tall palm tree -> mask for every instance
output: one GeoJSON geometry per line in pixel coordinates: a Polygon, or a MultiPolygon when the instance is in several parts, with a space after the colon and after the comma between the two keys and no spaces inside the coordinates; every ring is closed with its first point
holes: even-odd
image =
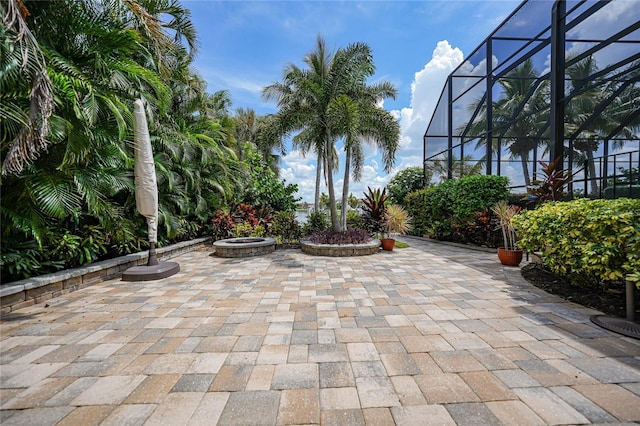
{"type": "Polygon", "coordinates": [[[498,81],[503,90],[501,97],[494,105],[493,112],[497,125],[493,132],[502,132],[508,144],[507,148],[512,157],[520,159],[526,187],[531,185],[531,175],[528,164],[530,153],[540,145],[540,141],[536,136],[542,125],[540,110],[547,108],[548,85],[539,79],[531,59],[527,59],[523,64],[515,68],[498,81]]]}
{"type": "MultiPolygon", "coordinates": [[[[581,163],[586,159],[588,174],[591,178],[591,193],[597,195],[599,191],[594,155],[605,137],[621,136],[627,139],[637,139],[638,121],[627,126],[620,127],[620,123],[625,121],[625,117],[637,108],[633,103],[637,102],[638,90],[636,85],[618,82],[615,78],[611,81],[608,75],[601,75],[595,59],[591,54],[567,68],[566,72],[569,79],[569,90],[572,96],[565,109],[565,132],[567,136],[578,132],[577,137],[573,141],[573,147],[579,155],[574,156],[574,161],[581,163]],[[609,103],[603,109],[599,106],[609,103]],[[599,110],[598,115],[594,116],[594,112],[599,110]],[[613,131],[617,132],[613,135],[609,135],[613,131]],[[595,79],[593,75],[600,75],[595,79]]],[[[637,62],[629,68],[626,82],[630,82],[640,74],[637,62]]],[[[616,138],[612,140],[614,148],[622,148],[624,141],[616,138]]]]}
{"type": "MultiPolygon", "coordinates": [[[[355,181],[359,181],[364,161],[363,143],[372,143],[380,148],[385,171],[389,172],[392,168],[399,143],[399,124],[391,114],[378,106],[381,100],[387,97],[396,97],[396,89],[388,82],[381,82],[371,86],[366,85],[366,77],[373,75],[373,68],[367,59],[361,68],[363,74],[351,96],[343,95],[337,98],[330,107],[330,114],[332,122],[336,123],[335,133],[344,137],[345,163],[342,197],[341,222],[341,228],[346,230],[346,222],[349,188],[350,168],[353,167],[353,176],[355,181]]],[[[364,46],[365,52],[368,47],[364,46]]]]}
{"type": "MultiPolygon", "coordinates": [[[[511,158],[520,159],[524,179],[527,186],[531,185],[531,175],[528,163],[530,153],[543,143],[538,134],[548,120],[549,100],[549,84],[548,80],[540,78],[534,68],[531,59],[527,60],[498,80],[502,92],[499,99],[492,104],[492,151],[496,156],[499,150],[505,143],[511,158]]],[[[487,123],[486,118],[487,108],[483,98],[470,105],[469,110],[477,114],[477,119],[471,123],[460,126],[458,130],[465,140],[478,139],[474,149],[481,150],[488,142],[486,136],[487,123]]],[[[483,156],[478,164],[483,163],[488,160],[483,156]]]]}
{"type": "MultiPolygon", "coordinates": [[[[322,172],[326,177],[325,137],[328,133],[324,128],[327,124],[322,120],[326,113],[327,102],[323,91],[327,91],[329,73],[334,54],[327,50],[325,40],[319,35],[316,42],[316,48],[304,57],[303,62],[308,66],[306,70],[290,63],[285,68],[282,82],[276,82],[263,89],[263,97],[268,100],[275,99],[280,110],[274,117],[273,124],[273,130],[276,136],[281,139],[298,130],[302,130],[293,140],[294,146],[300,149],[303,155],[312,152],[317,156],[314,207],[315,211],[320,211],[320,189],[322,172]]],[[[335,163],[336,156],[330,151],[330,159],[335,163]]]]}
{"type": "Polygon", "coordinates": [[[358,178],[363,159],[361,141],[369,139],[386,147],[384,162],[390,168],[393,162],[399,131],[392,123],[375,104],[384,98],[395,95],[394,89],[387,83],[370,86],[366,85],[366,79],[372,75],[375,69],[369,46],[363,43],[355,43],[337,51],[333,55],[327,52],[324,40],[318,36],[316,50],[307,55],[303,61],[310,67],[304,70],[290,63],[286,68],[283,81],[266,87],[263,91],[265,99],[277,99],[280,110],[275,116],[275,123],[280,135],[287,135],[295,131],[300,131],[293,142],[307,150],[312,149],[317,154],[318,162],[316,181],[316,208],[319,208],[320,169],[324,170],[329,196],[332,228],[336,233],[345,229],[346,221],[338,217],[333,176],[338,161],[336,142],[343,137],[345,141],[345,150],[348,156],[346,163],[346,189],[343,193],[343,205],[347,205],[349,168],[354,163],[358,178]]]}

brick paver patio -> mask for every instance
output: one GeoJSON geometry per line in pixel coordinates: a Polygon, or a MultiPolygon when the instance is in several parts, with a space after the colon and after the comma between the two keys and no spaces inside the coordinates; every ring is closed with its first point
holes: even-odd
{"type": "Polygon", "coordinates": [[[408,238],[411,247],[364,257],[348,258],[312,257],[291,249],[253,258],[227,260],[210,256],[208,251],[196,251],[176,257],[183,271],[165,280],[140,283],[109,280],[2,317],[0,351],[1,425],[230,425],[315,424],[340,425],[501,424],[514,425],[537,424],[628,423],[640,421],[640,341],[610,333],[591,324],[588,317],[596,312],[544,293],[523,281],[517,268],[502,268],[493,254],[459,249],[408,238]]]}

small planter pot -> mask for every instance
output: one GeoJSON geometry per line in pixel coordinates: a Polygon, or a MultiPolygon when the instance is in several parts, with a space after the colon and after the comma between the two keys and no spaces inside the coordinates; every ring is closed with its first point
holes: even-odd
{"type": "Polygon", "coordinates": [[[390,251],[392,251],[395,246],[395,239],[389,238],[382,238],[380,239],[382,246],[383,250],[390,251]]]}
{"type": "Polygon", "coordinates": [[[510,266],[518,266],[522,260],[523,254],[523,250],[519,249],[515,250],[510,250],[499,247],[497,250],[499,260],[503,265],[510,266]]]}

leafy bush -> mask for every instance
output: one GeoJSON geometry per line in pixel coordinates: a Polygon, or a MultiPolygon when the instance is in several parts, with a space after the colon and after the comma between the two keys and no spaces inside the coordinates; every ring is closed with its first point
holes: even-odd
{"type": "Polygon", "coordinates": [[[430,215],[426,214],[426,209],[429,208],[430,194],[435,190],[435,186],[431,188],[427,188],[410,193],[405,196],[405,206],[407,211],[413,220],[413,229],[411,233],[418,236],[429,235],[431,232],[431,223],[432,223],[430,215]]]}
{"type": "Polygon", "coordinates": [[[456,242],[468,243],[481,246],[496,247],[503,245],[503,238],[500,231],[496,226],[497,220],[491,211],[476,212],[473,223],[460,226],[454,228],[453,240],[456,242]]]}
{"type": "Polygon", "coordinates": [[[274,218],[272,229],[272,235],[282,242],[297,242],[301,236],[302,230],[294,212],[277,212],[274,218]]]}
{"type": "Polygon", "coordinates": [[[319,212],[312,212],[308,217],[306,222],[303,228],[303,235],[310,235],[314,233],[324,231],[330,228],[330,223],[328,218],[323,213],[319,212]]]}
{"type": "Polygon", "coordinates": [[[580,199],[568,202],[551,202],[541,205],[538,209],[524,212],[514,218],[514,225],[519,236],[519,245],[529,251],[541,251],[543,262],[556,274],[578,284],[598,283],[605,286],[628,279],[640,287],[640,200],[625,199],[609,200],[594,200],[580,199]]]}
{"type": "Polygon", "coordinates": [[[258,225],[259,221],[256,211],[250,204],[246,204],[240,203],[236,208],[231,216],[236,224],[241,223],[247,223],[252,226],[258,225]]]}
{"type": "Polygon", "coordinates": [[[386,188],[381,191],[380,188],[373,190],[368,186],[368,192],[364,193],[365,197],[363,201],[363,221],[364,229],[371,235],[381,235],[384,233],[385,215],[385,204],[387,199],[386,188]]]}
{"type": "Polygon", "coordinates": [[[219,210],[215,212],[214,216],[211,220],[211,233],[215,241],[219,240],[229,238],[233,235],[233,228],[235,227],[235,223],[229,214],[219,210]]]}
{"type": "Polygon", "coordinates": [[[509,194],[507,178],[502,176],[480,175],[474,175],[455,180],[447,181],[435,187],[422,190],[409,194],[405,198],[405,202],[409,215],[413,217],[414,231],[417,235],[426,235],[432,238],[447,240],[453,239],[457,229],[473,224],[477,213],[487,211],[499,201],[507,199],[509,194]]]}
{"type": "Polygon", "coordinates": [[[362,229],[364,228],[363,221],[363,215],[356,212],[357,211],[350,210],[348,211],[347,212],[347,228],[357,228],[362,229]]]}
{"type": "Polygon", "coordinates": [[[100,256],[107,253],[108,244],[105,233],[103,228],[99,226],[87,226],[83,227],[81,235],[77,235],[67,231],[62,235],[56,239],[56,243],[51,250],[51,257],[57,259],[65,261],[65,267],[75,267],[98,260],[100,256]]]}
{"type": "Polygon", "coordinates": [[[262,237],[266,235],[265,229],[263,225],[257,225],[253,226],[248,222],[243,222],[236,225],[233,230],[233,237],[239,238],[240,237],[262,237]]]}
{"type": "Polygon", "coordinates": [[[245,203],[249,203],[260,208],[268,208],[274,211],[295,211],[296,204],[301,199],[295,197],[299,187],[295,184],[288,184],[283,180],[281,181],[256,149],[249,144],[247,144],[245,153],[247,162],[250,167],[250,175],[243,192],[240,196],[240,200],[245,203]]]}
{"type": "Polygon", "coordinates": [[[49,251],[40,250],[36,241],[30,240],[17,243],[13,242],[3,243],[3,250],[0,256],[0,270],[2,271],[1,280],[3,283],[30,277],[34,275],[53,272],[64,267],[64,262],[60,260],[53,261],[47,258],[49,251]]]}
{"type": "Polygon", "coordinates": [[[388,197],[391,202],[397,204],[404,206],[404,199],[407,194],[422,189],[431,179],[431,173],[427,176],[424,175],[424,171],[422,167],[417,166],[415,167],[408,167],[399,171],[390,181],[386,188],[388,192],[388,197]]]}
{"type": "Polygon", "coordinates": [[[337,244],[341,245],[350,244],[362,244],[372,240],[370,236],[364,229],[348,229],[347,231],[336,233],[331,230],[328,230],[314,233],[309,236],[309,240],[313,243],[318,244],[337,244]]]}

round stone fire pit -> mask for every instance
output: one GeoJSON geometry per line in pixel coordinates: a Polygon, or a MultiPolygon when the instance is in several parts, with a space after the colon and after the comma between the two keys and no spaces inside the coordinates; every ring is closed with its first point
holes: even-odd
{"type": "Polygon", "coordinates": [[[239,238],[235,238],[220,240],[213,243],[215,250],[215,255],[220,257],[231,258],[238,258],[255,256],[263,254],[267,254],[273,252],[276,244],[275,239],[271,238],[253,237],[241,237],[239,238]]]}

